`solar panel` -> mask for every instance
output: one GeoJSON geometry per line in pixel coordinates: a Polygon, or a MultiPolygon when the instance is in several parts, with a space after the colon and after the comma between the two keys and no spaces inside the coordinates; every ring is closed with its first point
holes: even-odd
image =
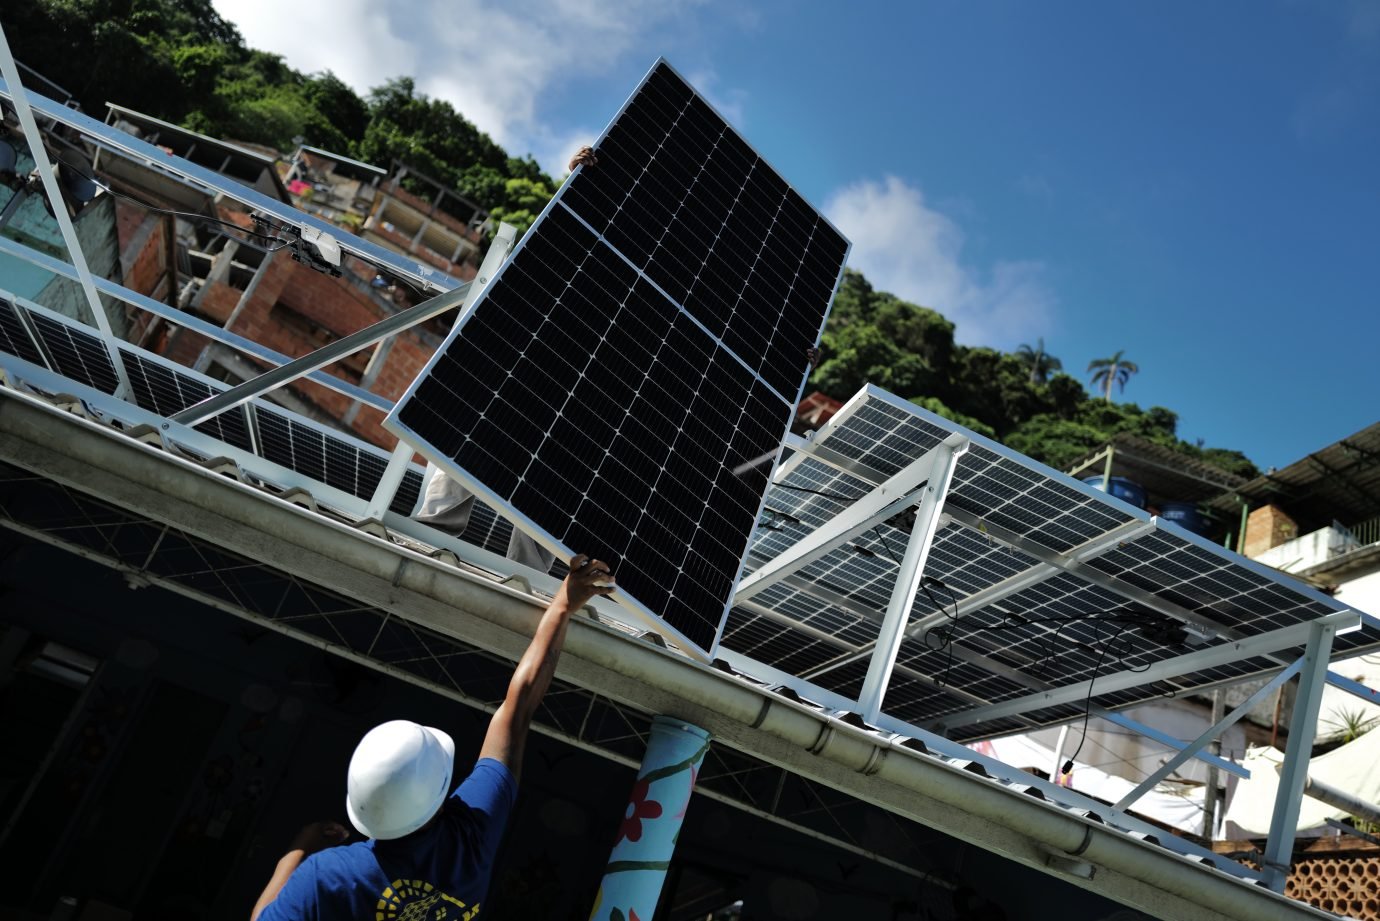
{"type": "Polygon", "coordinates": [[[40,365],[45,364],[42,357],[28,333],[24,328],[17,312],[19,308],[6,298],[0,296],[0,348],[29,362],[40,365]]]}
{"type": "Polygon", "coordinates": [[[580,168],[529,230],[512,257],[399,402],[384,424],[560,555],[588,551],[614,566],[624,603],[657,616],[674,638],[705,651],[714,644],[758,514],[772,465],[733,470],[780,448],[808,371],[806,350],[816,345],[848,250],[845,239],[757,155],[669,65],[659,61],[597,142],[598,165],[580,168]]]}
{"type": "MultiPolygon", "coordinates": [[[[386,452],[346,434],[326,431],[288,411],[255,400],[253,411],[261,457],[365,500],[372,497],[390,457],[386,452]]],[[[24,328],[30,323],[59,374],[109,393],[113,391],[117,380],[108,354],[99,337],[67,318],[0,298],[0,349],[43,368],[49,365],[24,328]]],[[[122,344],[119,350],[138,406],[163,416],[171,415],[227,388],[223,383],[173,366],[142,349],[122,344]]],[[[256,451],[250,432],[248,407],[236,407],[194,426],[198,431],[246,451],[256,451]]],[[[492,510],[476,508],[473,523],[464,538],[500,554],[507,547],[507,537],[492,510]]],[[[413,464],[404,475],[390,508],[400,515],[410,515],[422,487],[422,470],[413,464]]]]}
{"type": "MultiPolygon", "coordinates": [[[[838,517],[845,509],[956,432],[969,436],[970,447],[958,460],[924,573],[935,581],[917,593],[882,712],[906,722],[946,727],[955,740],[987,736],[999,731],[1066,720],[1083,714],[1085,698],[976,722],[967,716],[987,705],[1022,700],[1039,690],[1093,681],[1091,704],[1112,708],[1276,670],[1298,650],[1239,658],[1132,686],[1108,676],[1158,665],[1191,652],[1316,620],[1347,607],[1301,584],[1149,515],[870,385],[780,467],[764,504],[764,523],[751,545],[746,568],[753,573],[838,517]]],[[[732,609],[721,647],[846,698],[857,699],[911,532],[908,520],[884,520],[732,609]]],[[[1335,638],[1335,656],[1380,647],[1380,633],[1368,627],[1335,638]]]]}

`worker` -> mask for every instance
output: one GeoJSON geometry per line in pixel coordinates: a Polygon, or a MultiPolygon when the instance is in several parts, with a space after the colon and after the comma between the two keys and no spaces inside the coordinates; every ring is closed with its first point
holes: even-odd
{"type": "Polygon", "coordinates": [[[420,921],[473,921],[480,913],[494,859],[514,803],[526,737],[533,716],[551,682],[571,615],[595,596],[613,592],[613,575],[604,563],[581,554],[570,561],[570,571],[542,615],[529,646],[517,664],[504,700],[491,719],[473,771],[449,796],[455,745],[446,732],[405,720],[388,721],[370,730],[359,743],[348,767],[346,807],[350,822],[367,840],[339,847],[349,836],[348,828],[337,822],[317,822],[303,828],[279,863],[253,910],[250,921],[329,921],[366,918],[405,918],[420,921]]]}
{"type": "MultiPolygon", "coordinates": [[[[413,519],[455,537],[460,537],[467,528],[475,499],[471,491],[447,475],[439,467],[429,463],[425,475],[421,503],[413,519]]],[[[507,558],[545,573],[551,569],[555,556],[541,546],[530,536],[515,527],[510,537],[506,554],[507,558]]],[[[568,167],[572,174],[578,166],[593,167],[598,163],[593,147],[583,146],[572,158],[568,167]]]]}

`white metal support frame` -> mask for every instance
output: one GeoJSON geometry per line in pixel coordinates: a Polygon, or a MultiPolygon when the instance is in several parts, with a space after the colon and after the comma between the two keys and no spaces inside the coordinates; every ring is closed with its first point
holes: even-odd
{"type": "Polygon", "coordinates": [[[132,399],[133,391],[118,350],[116,337],[94,286],[91,274],[51,163],[48,158],[45,142],[35,120],[4,30],[0,27],[0,70],[8,87],[9,94],[51,207],[89,307],[111,360],[119,385],[116,396],[132,399]]]}
{"type": "Polygon", "coordinates": [[[1304,656],[1283,765],[1280,774],[1269,835],[1262,862],[1265,883],[1276,892],[1282,893],[1289,874],[1293,847],[1324,688],[1333,639],[1338,631],[1337,624],[1329,617],[1313,622],[1304,656]]]}
{"type": "Polygon", "coordinates": [[[1169,759],[1114,805],[1114,809],[1121,810],[1127,808],[1196,754],[1217,736],[1250,712],[1258,703],[1299,672],[1305,661],[1301,657],[1254,692],[1221,720],[1208,728],[1200,736],[1169,759]]]}
{"type": "MultiPolygon", "coordinates": [[[[880,522],[888,519],[930,496],[922,487],[934,485],[933,475],[944,467],[942,461],[953,455],[954,447],[942,445],[931,450],[859,499],[833,519],[743,579],[734,596],[734,604],[749,599],[776,582],[810,564],[880,522]]],[[[965,451],[967,439],[962,439],[965,451]]]]}
{"type": "Polygon", "coordinates": [[[1294,624],[1244,639],[1220,643],[1194,652],[1155,662],[1145,669],[1133,672],[1125,671],[1040,692],[981,708],[947,715],[939,721],[947,728],[969,725],[1021,713],[1084,700],[1091,694],[1104,694],[1268,654],[1304,645],[1316,625],[1323,624],[1335,631],[1355,629],[1360,625],[1359,615],[1352,610],[1329,614],[1315,621],[1294,624]]]}
{"type": "Polygon", "coordinates": [[[454,289],[438,294],[426,301],[333,342],[303,356],[210,397],[170,416],[169,420],[183,425],[192,426],[271,391],[369,346],[428,320],[455,307],[467,294],[472,283],[466,283],[454,289]]]}
{"type": "MultiPolygon", "coordinates": [[[[479,296],[487,287],[511,251],[516,241],[516,227],[506,223],[500,223],[499,228],[480,266],[475,280],[469,284],[466,294],[452,328],[456,328],[469,316],[479,296]]],[[[414,454],[414,448],[400,439],[393,451],[386,469],[369,503],[367,517],[380,521],[392,502],[414,454]]]]}
{"type": "Polygon", "coordinates": [[[864,720],[875,721],[879,714],[921,580],[958,457],[967,451],[970,442],[962,435],[952,435],[926,455],[931,464],[912,530],[863,684],[858,703],[864,720]]]}
{"type": "MultiPolygon", "coordinates": [[[[107,279],[97,277],[92,280],[98,291],[169,322],[189,329],[245,355],[271,365],[282,365],[291,362],[291,358],[235,333],[159,302],[107,279]]],[[[77,281],[78,275],[73,267],[50,256],[0,236],[0,253],[20,259],[54,274],[77,281]]],[[[358,386],[322,371],[315,371],[306,376],[315,383],[386,413],[392,406],[392,402],[358,386]]]]}

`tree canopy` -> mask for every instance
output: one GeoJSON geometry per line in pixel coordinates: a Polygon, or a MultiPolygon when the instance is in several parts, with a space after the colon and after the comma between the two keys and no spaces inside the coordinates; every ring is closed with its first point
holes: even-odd
{"type": "Polygon", "coordinates": [[[217,13],[209,0],[38,0],[6,6],[3,18],[16,57],[75,95],[85,111],[100,116],[107,100],[214,137],[264,144],[287,152],[299,136],[312,145],[387,168],[396,159],[446,185],[479,206],[525,230],[550,197],[557,184],[529,157],[515,158],[444,101],[419,93],[410,77],[397,77],[376,88],[363,100],[333,72],[305,75],[287,66],[280,56],[248,48],[238,30],[217,13]]]}
{"type": "Polygon", "coordinates": [[[1110,402],[1112,386],[1115,382],[1123,393],[1127,383],[1132,375],[1139,372],[1138,365],[1124,357],[1124,350],[1118,350],[1115,354],[1107,358],[1095,359],[1089,363],[1087,370],[1092,373],[1091,380],[1093,386],[1102,388],[1105,401],[1110,402]]]}
{"type": "MultiPolygon", "coordinates": [[[[1161,406],[1144,410],[1132,403],[1116,404],[1089,394],[1078,380],[1060,371],[1062,362],[1046,350],[1043,338],[1012,353],[955,344],[953,324],[937,312],[875,289],[859,272],[847,270],[822,340],[823,359],[811,379],[812,386],[839,400],[846,400],[869,381],[936,413],[1003,442],[1056,468],[1063,467],[1124,431],[1247,477],[1257,474],[1254,466],[1241,452],[1190,444],[1177,437],[1177,414],[1161,406]]],[[[1137,369],[1120,351],[1108,362],[1107,377],[1121,382],[1137,369]]]]}
{"type": "MultiPolygon", "coordinates": [[[[292,149],[298,136],[314,145],[388,168],[395,159],[449,187],[497,217],[525,230],[549,199],[557,183],[530,157],[513,157],[446,101],[426,97],[406,75],[387,81],[362,98],[333,73],[302,74],[287,66],[281,57],[247,47],[237,29],[216,12],[210,0],[31,0],[6,4],[1,15],[17,58],[74,94],[86,111],[99,116],[108,100],[212,136],[292,149]]],[[[860,272],[847,271],[822,341],[823,360],[812,376],[813,387],[845,400],[869,381],[1058,468],[1124,431],[1250,477],[1257,471],[1240,452],[1185,443],[1176,436],[1177,416],[1166,408],[1110,403],[1112,384],[1123,386],[1138,369],[1121,351],[1088,367],[1101,398],[1091,398],[1080,382],[1061,371],[1062,362],[1046,350],[1043,338],[1012,353],[955,344],[953,323],[937,312],[874,289],[860,272]]]]}

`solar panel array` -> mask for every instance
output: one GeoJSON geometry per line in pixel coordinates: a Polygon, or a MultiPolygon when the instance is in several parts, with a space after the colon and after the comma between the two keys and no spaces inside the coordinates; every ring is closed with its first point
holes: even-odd
{"type": "MultiPolygon", "coordinates": [[[[388,454],[347,434],[329,432],[288,410],[260,400],[222,413],[195,426],[196,430],[362,499],[370,500],[388,462],[388,454]],[[251,424],[257,432],[257,451],[250,434],[251,424]]],[[[100,338],[74,321],[0,297],[0,350],[107,393],[115,392],[117,381],[110,355],[100,338]]],[[[171,415],[225,389],[228,385],[172,365],[146,351],[124,343],[118,348],[138,406],[163,416],[171,415]]],[[[500,554],[506,549],[507,535],[491,509],[476,509],[464,539],[474,530],[480,544],[500,554]]],[[[414,464],[406,473],[390,509],[399,514],[409,515],[421,490],[422,471],[414,464]]]]}
{"type": "Polygon", "coordinates": [[[553,201],[385,423],[448,472],[497,505],[511,506],[514,519],[559,554],[585,551],[612,564],[625,601],[658,615],[678,638],[706,650],[713,644],[756,521],[772,464],[734,473],[734,468],[779,449],[808,371],[806,350],[816,345],[848,250],[846,241],[751,149],[665,62],[656,65],[597,143],[598,165],[581,168],[553,201]]]}
{"type": "MultiPolygon", "coordinates": [[[[871,386],[846,406],[814,441],[840,456],[851,473],[802,454],[791,457],[766,499],[763,522],[748,556],[749,571],[782,553],[957,430],[971,437],[972,445],[959,459],[925,572],[943,585],[927,586],[916,596],[911,621],[884,704],[884,713],[908,722],[943,726],[946,717],[981,705],[1019,699],[1039,690],[1094,680],[1093,704],[1111,708],[1278,669],[1280,661],[1260,656],[1134,688],[1097,693],[1095,677],[1133,670],[1198,649],[1169,627],[1175,612],[1210,628],[1219,643],[1231,635],[1250,636],[1325,616],[1346,607],[1168,524],[1132,531],[1150,516],[871,386]],[[1025,587],[975,609],[967,602],[1021,574],[1038,575],[1025,587]],[[1125,534],[1097,556],[1071,563],[1071,553],[1108,534],[1125,534]]],[[[857,697],[910,533],[907,520],[884,522],[731,610],[721,645],[850,698],[857,697]]],[[[951,730],[954,738],[975,738],[1081,716],[1086,702],[1081,700],[951,730]]],[[[1336,637],[1335,654],[1347,655],[1380,645],[1380,635],[1368,629],[1336,637]]]]}

